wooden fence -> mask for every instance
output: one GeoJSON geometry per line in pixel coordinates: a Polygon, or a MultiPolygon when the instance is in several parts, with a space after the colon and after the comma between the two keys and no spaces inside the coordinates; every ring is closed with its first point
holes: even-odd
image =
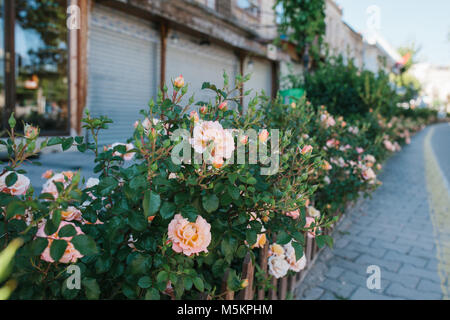
{"type": "MultiPolygon", "coordinates": [[[[221,290],[224,294],[224,299],[229,300],[284,300],[289,297],[294,297],[294,291],[300,284],[308,272],[313,266],[319,254],[320,250],[317,245],[314,238],[305,237],[305,247],[304,249],[307,260],[306,266],[301,272],[278,279],[272,276],[269,288],[255,288],[255,267],[250,256],[249,252],[244,259],[242,271],[242,279],[248,279],[248,286],[244,289],[238,292],[236,296],[234,291],[227,291],[227,285],[228,273],[225,274],[221,290]]],[[[268,252],[269,244],[268,243],[261,249],[258,263],[261,270],[267,278],[268,272],[268,252]]],[[[323,234],[330,235],[333,230],[335,225],[339,224],[340,219],[333,227],[323,231],[323,234]]]]}

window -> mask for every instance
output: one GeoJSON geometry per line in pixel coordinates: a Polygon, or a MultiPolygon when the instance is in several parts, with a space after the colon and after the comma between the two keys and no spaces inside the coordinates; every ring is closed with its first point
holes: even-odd
{"type": "Polygon", "coordinates": [[[2,26],[1,35],[6,37],[5,46],[5,72],[0,70],[4,79],[6,90],[6,97],[5,102],[2,106],[2,129],[5,129],[5,121],[13,111],[21,127],[23,122],[39,126],[44,134],[65,134],[69,133],[68,72],[68,52],[66,18],[67,0],[16,0],[14,1],[6,1],[3,12],[2,26]]]}
{"type": "Polygon", "coordinates": [[[245,11],[250,14],[254,16],[258,16],[260,11],[259,4],[257,0],[237,0],[237,6],[245,11]]]}
{"type": "Polygon", "coordinates": [[[197,0],[197,2],[204,4],[206,6],[211,9],[215,10],[216,8],[216,0],[197,0]]]}

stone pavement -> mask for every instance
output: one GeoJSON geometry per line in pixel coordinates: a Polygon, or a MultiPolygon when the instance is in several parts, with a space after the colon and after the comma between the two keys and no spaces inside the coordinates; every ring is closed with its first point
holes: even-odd
{"type": "Polygon", "coordinates": [[[335,244],[333,249],[327,248],[323,250],[301,284],[295,291],[296,299],[448,299],[450,292],[450,191],[447,180],[450,172],[450,125],[445,123],[428,127],[413,138],[411,145],[404,147],[402,151],[392,156],[387,162],[379,178],[384,184],[373,193],[371,198],[360,201],[347,213],[334,232],[335,244]],[[374,264],[380,268],[381,288],[369,290],[366,285],[368,277],[374,273],[367,273],[367,267],[374,264]]]}

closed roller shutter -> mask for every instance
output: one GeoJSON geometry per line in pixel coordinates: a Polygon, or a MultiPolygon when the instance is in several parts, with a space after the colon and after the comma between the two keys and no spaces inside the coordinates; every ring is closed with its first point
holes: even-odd
{"type": "Polygon", "coordinates": [[[133,124],[136,119],[140,118],[139,111],[146,108],[150,99],[156,95],[159,73],[159,40],[158,33],[151,22],[140,19],[103,6],[95,5],[91,15],[89,30],[88,59],[88,106],[93,116],[107,115],[115,122],[100,137],[100,144],[109,144],[117,141],[124,142],[133,133],[133,124]]]}
{"type": "Polygon", "coordinates": [[[168,37],[167,54],[166,81],[169,85],[170,80],[182,74],[189,86],[189,90],[183,102],[186,102],[194,92],[196,101],[210,101],[214,94],[209,90],[201,90],[202,82],[209,82],[216,85],[220,89],[223,85],[223,72],[226,71],[230,80],[230,88],[234,83],[234,79],[238,71],[238,60],[233,51],[222,48],[214,44],[208,44],[200,45],[200,40],[177,32],[171,32],[168,37]]]}
{"type": "Polygon", "coordinates": [[[255,57],[245,58],[244,66],[245,74],[251,73],[251,79],[245,83],[244,87],[245,91],[253,89],[252,93],[244,99],[244,105],[247,106],[248,102],[251,98],[255,96],[256,92],[259,94],[264,89],[265,94],[270,97],[272,90],[272,66],[271,61],[255,57]]]}

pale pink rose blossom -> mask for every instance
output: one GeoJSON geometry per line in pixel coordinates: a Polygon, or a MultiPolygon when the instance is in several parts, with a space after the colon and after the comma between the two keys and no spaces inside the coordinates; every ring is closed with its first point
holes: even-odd
{"type": "Polygon", "coordinates": [[[304,155],[308,153],[311,153],[313,149],[314,148],[310,145],[306,145],[302,148],[301,153],[304,155]]]}
{"type": "Polygon", "coordinates": [[[364,152],[364,149],[360,147],[356,147],[356,149],[355,149],[358,154],[360,154],[364,152]]]}
{"type": "Polygon", "coordinates": [[[316,218],[320,217],[320,211],[315,208],[312,206],[308,206],[307,208],[307,212],[310,217],[316,218]]]}
{"type": "Polygon", "coordinates": [[[385,147],[388,151],[395,152],[395,147],[392,143],[392,142],[388,140],[384,140],[383,143],[385,147]]]}
{"type": "Polygon", "coordinates": [[[73,237],[59,237],[58,233],[64,226],[68,225],[72,225],[75,230],[77,235],[81,235],[84,234],[79,227],[71,222],[61,221],[57,231],[51,235],[47,235],[45,232],[45,224],[41,224],[36,234],[36,237],[48,238],[48,245],[41,255],[41,259],[48,262],[53,263],[54,261],[50,254],[50,249],[51,243],[55,240],[66,240],[68,244],[64,253],[59,262],[64,263],[75,263],[78,259],[84,257],[73,245],[70,241],[71,241],[73,237]]]}
{"type": "Polygon", "coordinates": [[[136,152],[130,152],[133,148],[134,150],[134,146],[132,143],[128,143],[128,144],[116,142],[117,143],[113,143],[109,148],[108,146],[108,150],[112,150],[113,149],[117,146],[122,145],[126,147],[126,153],[124,154],[119,153],[121,152],[116,151],[113,153],[113,157],[114,156],[122,157],[125,161],[129,161],[130,160],[134,157],[135,153],[136,152]]]}
{"type": "Polygon", "coordinates": [[[55,174],[43,184],[42,189],[42,193],[48,193],[52,195],[55,199],[57,198],[59,194],[56,186],[53,182],[59,182],[63,184],[64,188],[67,188],[70,184],[70,175],[62,173],[57,173],[59,174],[55,174]]]}
{"type": "Polygon", "coordinates": [[[50,169],[46,171],[41,175],[41,178],[48,179],[52,177],[53,175],[53,171],[50,169]]]}
{"type": "Polygon", "coordinates": [[[265,129],[263,129],[259,134],[258,139],[259,137],[259,141],[263,143],[266,142],[269,136],[269,132],[265,129]]]}
{"type": "MultiPolygon", "coordinates": [[[[306,217],[306,222],[304,227],[306,228],[310,228],[311,224],[315,222],[315,219],[311,217],[306,217]]],[[[316,231],[317,227],[314,227],[313,230],[307,232],[307,237],[311,238],[315,238],[316,234],[316,231]]]]}
{"type": "Polygon", "coordinates": [[[6,193],[17,196],[20,195],[25,195],[30,185],[30,181],[29,178],[22,174],[16,172],[17,178],[16,182],[12,185],[8,187],[6,184],[6,179],[12,172],[13,171],[9,171],[0,176],[0,192],[6,193]]]}
{"type": "Polygon", "coordinates": [[[284,246],[286,261],[287,261],[289,265],[291,270],[295,272],[299,272],[305,268],[306,266],[307,261],[304,253],[303,251],[303,256],[298,260],[296,259],[295,250],[292,245],[292,241],[290,242],[284,246]]]}
{"type": "Polygon", "coordinates": [[[168,226],[168,237],[172,244],[172,248],[175,252],[182,253],[188,256],[202,252],[208,252],[207,248],[211,241],[210,224],[200,216],[197,217],[196,222],[190,222],[179,214],[177,214],[168,226]]]}
{"type": "Polygon", "coordinates": [[[288,272],[290,267],[289,263],[284,259],[286,258],[277,255],[273,255],[268,258],[268,260],[269,274],[273,276],[278,279],[284,277],[287,273],[288,272]]]}
{"type": "Polygon", "coordinates": [[[288,216],[292,218],[293,219],[298,219],[300,215],[300,212],[298,208],[297,210],[291,211],[286,213],[286,216],[288,216]]]}

